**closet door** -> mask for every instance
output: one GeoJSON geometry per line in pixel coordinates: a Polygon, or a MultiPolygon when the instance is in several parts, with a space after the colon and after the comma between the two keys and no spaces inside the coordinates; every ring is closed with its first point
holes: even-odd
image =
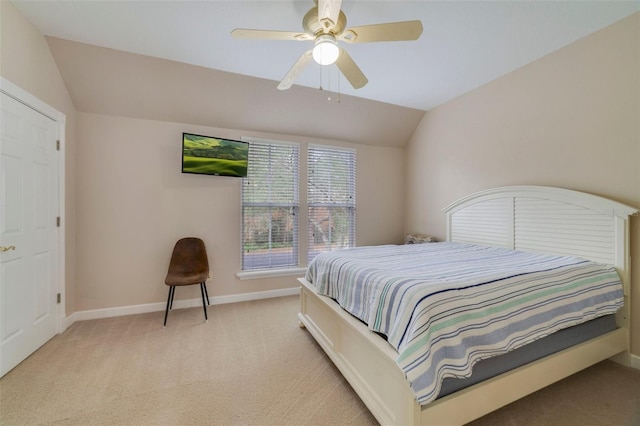
{"type": "Polygon", "coordinates": [[[4,375],[56,334],[57,296],[59,269],[59,184],[58,180],[59,154],[56,147],[58,136],[58,125],[55,121],[4,93],[0,93],[0,307],[0,376],[4,375]]]}

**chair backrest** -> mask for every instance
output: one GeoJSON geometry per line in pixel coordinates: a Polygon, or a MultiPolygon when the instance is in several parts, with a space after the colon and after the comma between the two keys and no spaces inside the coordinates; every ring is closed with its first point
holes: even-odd
{"type": "Polygon", "coordinates": [[[199,238],[191,237],[183,238],[177,241],[174,247],[170,262],[167,277],[167,281],[172,276],[176,276],[185,275],[201,277],[199,281],[203,281],[209,276],[209,264],[206,250],[204,242],[199,238]]]}

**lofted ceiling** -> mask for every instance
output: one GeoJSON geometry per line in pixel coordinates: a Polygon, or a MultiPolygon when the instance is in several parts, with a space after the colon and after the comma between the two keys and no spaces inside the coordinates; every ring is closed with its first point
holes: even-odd
{"type": "MultiPolygon", "coordinates": [[[[344,0],[341,7],[347,18],[347,27],[406,20],[421,19],[424,29],[419,41],[368,43],[343,45],[370,81],[365,87],[355,91],[339,73],[334,64],[323,69],[314,63],[300,74],[294,84],[314,88],[322,87],[328,91],[425,111],[478,87],[640,10],[640,1],[420,1],[390,1],[344,0]]],[[[233,39],[229,33],[235,28],[302,31],[302,16],[313,6],[312,0],[153,1],[13,0],[16,8],[46,36],[179,62],[269,80],[277,97],[276,86],[303,52],[312,47],[312,42],[248,40],[233,39]]]]}

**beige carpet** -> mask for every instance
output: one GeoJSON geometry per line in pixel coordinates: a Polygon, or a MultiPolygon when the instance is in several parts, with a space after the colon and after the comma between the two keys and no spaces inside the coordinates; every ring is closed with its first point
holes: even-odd
{"type": "MultiPolygon", "coordinates": [[[[209,321],[204,324],[202,308],[176,310],[170,313],[166,329],[162,328],[163,312],[80,322],[52,340],[0,380],[0,425],[58,424],[63,425],[365,425],[376,424],[375,420],[307,332],[297,326],[298,297],[287,297],[209,307],[209,321]]],[[[622,367],[612,362],[605,362],[478,420],[475,425],[640,425],[640,372],[622,367]]]]}

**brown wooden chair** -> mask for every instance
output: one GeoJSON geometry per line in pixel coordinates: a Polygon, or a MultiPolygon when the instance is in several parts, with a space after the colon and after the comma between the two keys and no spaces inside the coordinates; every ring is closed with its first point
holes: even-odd
{"type": "Polygon", "coordinates": [[[204,242],[198,238],[191,237],[178,240],[174,247],[165,281],[165,284],[169,286],[169,292],[164,320],[164,326],[166,326],[168,313],[172,308],[175,291],[176,286],[180,286],[200,284],[205,320],[208,321],[206,304],[210,304],[206,285],[206,281],[209,277],[209,266],[207,254],[204,242]]]}

